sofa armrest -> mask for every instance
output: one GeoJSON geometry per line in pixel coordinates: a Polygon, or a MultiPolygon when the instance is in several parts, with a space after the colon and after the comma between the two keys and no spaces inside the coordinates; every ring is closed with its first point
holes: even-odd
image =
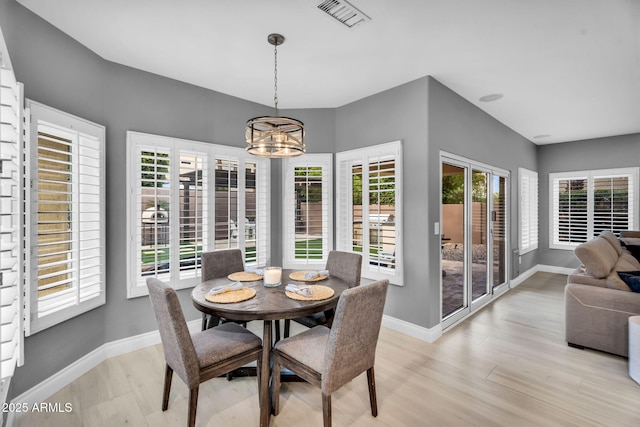
{"type": "Polygon", "coordinates": [[[565,335],[568,343],[576,345],[595,349],[628,357],[628,317],[640,315],[640,293],[636,293],[573,283],[568,283],[565,287],[565,335]]]}

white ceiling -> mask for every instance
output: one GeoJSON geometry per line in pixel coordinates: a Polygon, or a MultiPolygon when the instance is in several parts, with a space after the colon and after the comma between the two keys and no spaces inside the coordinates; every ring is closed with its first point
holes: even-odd
{"type": "Polygon", "coordinates": [[[350,0],[372,20],[350,29],[317,9],[318,0],[255,0],[229,1],[199,0],[21,0],[17,1],[108,60],[267,105],[273,105],[273,47],[266,42],[268,33],[282,33],[287,40],[278,49],[278,95],[280,108],[337,107],[429,74],[512,129],[537,144],[542,144],[640,132],[640,0],[350,0]],[[480,102],[479,97],[496,93],[505,95],[495,102],[480,102]]]}

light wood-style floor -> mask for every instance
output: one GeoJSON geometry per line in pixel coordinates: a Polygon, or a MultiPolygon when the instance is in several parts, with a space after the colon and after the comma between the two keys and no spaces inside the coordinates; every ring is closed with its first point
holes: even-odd
{"type": "MultiPolygon", "coordinates": [[[[640,386],[629,378],[627,359],[595,351],[569,348],[564,340],[563,289],[567,276],[545,273],[538,273],[444,335],[435,343],[429,344],[383,327],[378,346],[376,367],[379,413],[377,418],[371,417],[365,376],[361,375],[333,396],[333,426],[582,426],[640,426],[640,386]]],[[[161,346],[154,346],[107,360],[50,398],[49,402],[72,403],[73,411],[67,414],[29,414],[18,420],[18,426],[185,426],[187,417],[187,388],[175,375],[168,412],[160,411],[164,362],[161,346]]],[[[229,382],[221,378],[201,385],[197,416],[197,426],[257,426],[259,422],[257,387],[255,378],[239,378],[229,382]]],[[[281,413],[270,421],[272,426],[322,426],[322,408],[320,390],[304,383],[284,383],[281,392],[281,413]]],[[[260,334],[261,324],[253,321],[250,326],[260,334]]]]}

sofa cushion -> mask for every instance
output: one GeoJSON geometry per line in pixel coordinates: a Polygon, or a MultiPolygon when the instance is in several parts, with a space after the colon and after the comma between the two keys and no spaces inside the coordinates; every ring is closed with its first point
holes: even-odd
{"type": "Polygon", "coordinates": [[[602,231],[599,236],[607,240],[616,251],[619,256],[623,251],[622,245],[620,241],[616,236],[615,234],[610,231],[602,231]]]}
{"type": "Polygon", "coordinates": [[[600,236],[581,244],[575,248],[575,254],[585,267],[590,274],[597,278],[606,278],[612,270],[618,260],[618,253],[608,240],[600,236]]]}
{"type": "Polygon", "coordinates": [[[606,281],[607,288],[619,290],[629,292],[631,291],[630,287],[626,284],[624,280],[619,276],[618,272],[614,270],[607,276],[606,281]]]}
{"type": "Polygon", "coordinates": [[[629,271],[623,272],[619,271],[618,274],[621,279],[628,285],[631,291],[635,292],[640,293],[640,271],[636,270],[637,271],[629,271]]]}
{"type": "Polygon", "coordinates": [[[625,244],[624,249],[629,253],[635,258],[639,260],[640,260],[640,245],[635,245],[625,244]]]}

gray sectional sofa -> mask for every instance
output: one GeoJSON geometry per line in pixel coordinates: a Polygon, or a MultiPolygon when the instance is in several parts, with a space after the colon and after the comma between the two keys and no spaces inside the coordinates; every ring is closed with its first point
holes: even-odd
{"type": "Polygon", "coordinates": [[[640,262],[624,248],[619,239],[612,232],[603,232],[597,237],[576,247],[575,253],[582,264],[574,273],[568,276],[565,292],[565,336],[569,345],[580,348],[586,347],[628,357],[628,317],[640,315],[640,293],[632,292],[625,282],[618,276],[617,271],[640,271],[640,262]]]}

